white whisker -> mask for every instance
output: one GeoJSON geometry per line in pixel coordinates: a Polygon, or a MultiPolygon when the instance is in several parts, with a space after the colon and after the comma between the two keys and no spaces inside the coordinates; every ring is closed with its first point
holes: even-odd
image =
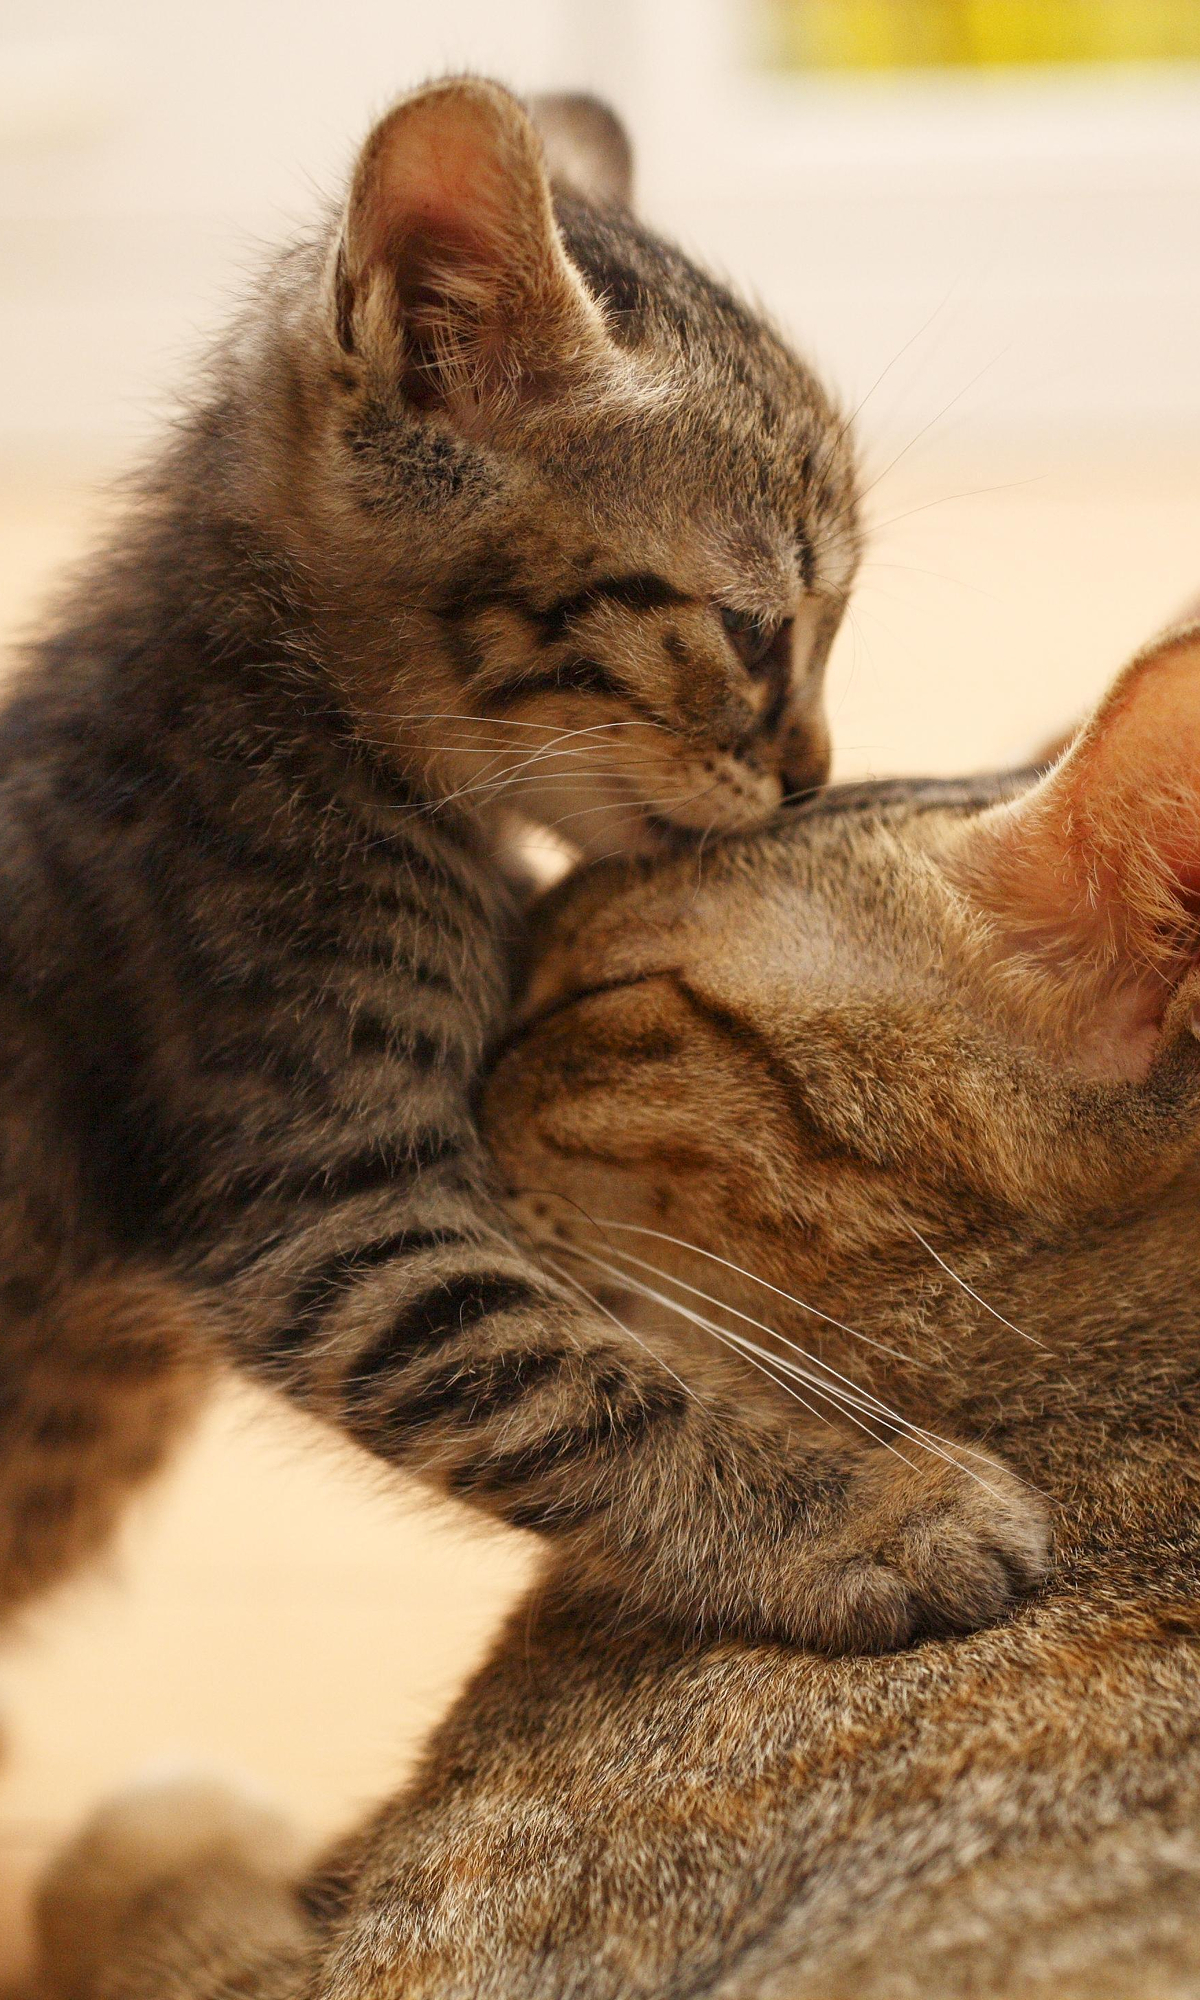
{"type": "MultiPolygon", "coordinates": [[[[963,1452],[972,1458],[979,1458],[988,1464],[987,1452],[977,1452],[970,1446],[959,1446],[933,1430],[929,1430],[907,1418],[855,1382],[817,1354],[810,1354],[777,1332],[775,1326],[766,1326],[762,1320],[754,1320],[734,1306],[726,1306],[723,1300],[711,1300],[723,1312],[731,1312],[737,1318],[780,1341],[795,1354],[799,1354],[808,1366],[786,1360],[777,1354],[770,1354],[771,1363],[805,1383],[848,1414],[853,1410],[860,1410],[879,1424],[884,1424],[893,1430],[898,1430],[938,1458],[944,1458],[948,1464],[958,1464],[957,1452],[963,1452]],[[824,1374],[814,1374],[814,1368],[824,1369],[824,1374]]],[[[668,1298],[650,1286],[646,1286],[616,1266],[611,1266],[587,1250],[571,1250],[577,1256],[586,1256],[614,1278],[677,1312],[698,1326],[706,1326],[711,1333],[719,1331],[703,1314],[698,1314],[675,1298],[668,1298]]],[[[769,1351],[730,1328],[720,1328],[720,1337],[727,1338],[759,1354],[769,1351]]],[[[682,1284],[682,1280],[670,1277],[670,1272],[655,1272],[669,1284],[682,1284]]],[[[655,1264],[648,1264],[645,1270],[656,1270],[655,1264]]],[[[972,1473],[972,1478],[978,1478],[978,1474],[972,1473]]],[[[614,1252],[618,1257],[623,1252],[614,1252]]],[[[967,1465],[961,1470],[970,1470],[967,1465]]]]}
{"type": "MultiPolygon", "coordinates": [[[[562,1269],[558,1262],[547,1253],[544,1245],[537,1244],[535,1249],[543,1268],[552,1272],[560,1281],[565,1282],[608,1318],[675,1381],[681,1389],[694,1400],[700,1400],[692,1389],[647,1342],[643,1340],[612,1311],[599,1300],[576,1277],[562,1269]]],[[[510,1240],[501,1229],[481,1221],[481,1226],[507,1250],[511,1248],[510,1240]]]]}
{"type": "Polygon", "coordinates": [[[927,1241],[913,1225],[907,1224],[910,1232],[939,1267],[970,1297],[992,1316],[1007,1328],[1031,1344],[1047,1352],[1051,1351],[1045,1342],[1023,1330],[995,1308],[966,1282],[927,1241]]]}
{"type": "MultiPolygon", "coordinates": [[[[802,1358],[803,1362],[825,1371],[831,1393],[835,1384],[842,1385],[840,1393],[852,1397],[856,1406],[879,1421],[896,1428],[925,1444],[943,1458],[953,1454],[951,1462],[959,1463],[959,1454],[973,1457],[986,1464],[992,1463],[986,1453],[914,1423],[820,1357],[810,1353],[785,1337],[775,1328],[756,1319],[727,1302],[708,1294],[684,1280],[615,1246],[609,1245],[613,1255],[651,1272],[656,1276],[700,1298],[765,1333],[802,1358]]],[[[692,1244],[641,1225],[623,1224],[587,1216],[593,1227],[624,1229],[662,1239],[703,1256],[714,1257],[716,1262],[723,1263],[795,1304],[804,1304],[786,1293],[723,1259],[692,1244]]],[[[858,1338],[882,1351],[907,1366],[918,1367],[925,1365],[877,1342],[870,1341],[868,1336],[857,1334],[858,1338]]],[[[850,1335],[856,1331],[821,1313],[815,1308],[805,1308],[850,1335]]],[[[779,1357],[774,1357],[778,1366],[789,1370],[798,1366],[779,1357]]],[[[626,1280],[623,1272],[617,1269],[613,1274],[620,1280],[633,1283],[632,1279],[626,1280]]],[[[675,1310],[686,1311],[677,1301],[666,1300],[675,1310]]],[[[803,1372],[805,1379],[813,1380],[806,1368],[803,1372]]],[[[731,1337],[742,1339],[746,1336],[735,1336],[730,1328],[731,1337]]]]}
{"type": "Polygon", "coordinates": [[[804,1382],[807,1388],[838,1411],[841,1416],[870,1439],[872,1444],[888,1450],[913,1470],[912,1462],[890,1439],[882,1438],[855,1412],[858,1408],[898,1431],[919,1448],[959,1468],[987,1490],[994,1491],[985,1480],[934,1441],[935,1437],[892,1412],[882,1417],[865,1402],[839,1388],[837,1384],[789,1362],[661,1292],[591,1254],[572,1247],[571,1255],[581,1256],[636,1293],[667,1308],[738,1353],[806,1409],[816,1420],[829,1423],[833,1420],[814,1406],[785,1380],[778,1380],[779,1374],[804,1382]]]}
{"type": "Polygon", "coordinates": [[[636,1345],[661,1367],[693,1401],[701,1401],[696,1393],[647,1342],[643,1340],[610,1308],[569,1272],[564,1270],[553,1258],[543,1257],[545,1268],[577,1292],[593,1307],[615,1324],[636,1345]]]}
{"type": "MultiPolygon", "coordinates": [[[[852,1338],[907,1365],[924,1366],[882,1342],[856,1329],[728,1259],[685,1240],[648,1227],[600,1217],[588,1217],[597,1227],[634,1233],[660,1240],[716,1263],[747,1279],[790,1304],[852,1338]]],[[[684,1286],[712,1303],[724,1304],[691,1286],[684,1286]]],[[[762,1325],[741,1314],[752,1324],[762,1325]]],[[[683,1285],[685,1281],[675,1279],[676,1283],[683,1285]]]]}

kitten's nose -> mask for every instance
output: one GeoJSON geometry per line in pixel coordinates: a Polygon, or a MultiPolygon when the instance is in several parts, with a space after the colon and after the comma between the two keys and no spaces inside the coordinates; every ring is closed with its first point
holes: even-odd
{"type": "Polygon", "coordinates": [[[807,723],[802,731],[790,736],[783,748],[780,775],[785,801],[820,787],[828,778],[831,760],[831,742],[828,727],[822,718],[807,723]]]}

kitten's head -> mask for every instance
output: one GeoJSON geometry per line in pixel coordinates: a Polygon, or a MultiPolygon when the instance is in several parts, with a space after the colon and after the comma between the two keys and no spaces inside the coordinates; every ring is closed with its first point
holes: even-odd
{"type": "Polygon", "coordinates": [[[394,107],[366,141],[317,286],[302,256],[278,280],[264,432],[274,525],[282,521],[348,697],[380,743],[408,754],[440,790],[484,797],[511,774],[508,800],[595,852],[635,844],[653,830],[747,826],[825,777],[829,755],[820,682],[858,556],[854,468],[846,426],[810,372],[764,321],[631,217],[625,139],[612,116],[588,100],[548,100],[532,115],[498,85],[461,78],[423,89],[394,107]]]}
{"type": "Polygon", "coordinates": [[[697,861],[631,862],[586,871],[548,903],[521,1023],[493,1075],[486,1111],[493,1142],[535,1225],[581,1229],[584,1215],[686,1238],[811,1297],[849,1300],[868,1317],[892,1258],[913,1255],[913,1230],[938,1243],[1061,1240],[1082,1224],[1151,1198],[1200,1141],[1200,626],[1145,653],[1127,670],[1063,760],[1043,780],[987,787],[865,787],[827,794],[766,830],[718,841],[697,861]]]}

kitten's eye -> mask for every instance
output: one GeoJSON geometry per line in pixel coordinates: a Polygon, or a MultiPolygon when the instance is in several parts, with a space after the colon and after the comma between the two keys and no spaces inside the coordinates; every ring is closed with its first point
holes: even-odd
{"type": "Polygon", "coordinates": [[[723,605],[720,611],[722,624],[747,672],[756,675],[769,671],[779,660],[781,648],[790,647],[791,619],[773,625],[763,622],[752,614],[744,613],[723,605]]]}

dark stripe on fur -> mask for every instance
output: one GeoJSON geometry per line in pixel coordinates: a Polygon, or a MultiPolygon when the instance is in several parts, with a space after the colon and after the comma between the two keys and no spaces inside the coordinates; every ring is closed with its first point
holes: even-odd
{"type": "Polygon", "coordinates": [[[408,1184],[413,1178],[459,1155],[463,1142],[455,1135],[432,1129],[415,1134],[408,1142],[377,1142],[342,1160],[315,1170],[309,1167],[293,1170],[250,1169],[233,1177],[226,1187],[223,1206],[228,1213],[259,1199],[268,1198],[289,1202],[318,1201],[327,1207],[363,1194],[408,1184]]]}
{"type": "Polygon", "coordinates": [[[468,1272],[444,1279],[426,1289],[404,1307],[376,1340],[370,1343],[353,1359],[354,1377],[346,1383],[345,1398],[348,1417],[370,1418],[383,1433],[381,1448],[385,1448],[388,1413],[379,1409],[379,1398],[389,1378],[419,1354],[431,1352],[495,1314],[526,1310],[537,1304],[537,1287],[526,1279],[506,1273],[468,1272]]]}
{"type": "Polygon", "coordinates": [[[660,574],[646,572],[602,578],[571,595],[563,597],[537,615],[546,638],[551,641],[565,638],[571,625],[602,603],[614,603],[638,614],[692,601],[660,574]]]}
{"type": "MultiPolygon", "coordinates": [[[[458,1470],[449,1481],[452,1490],[460,1494],[500,1496],[508,1489],[537,1485],[561,1473],[574,1473],[588,1461],[632,1449],[666,1426],[673,1429],[683,1417],[687,1402],[682,1390],[668,1389],[634,1392],[622,1376],[619,1383],[625,1399],[619,1403],[611,1399],[619,1387],[609,1376],[604,1384],[610,1394],[590,1422],[557,1427],[533,1444],[458,1470]]],[[[521,1524],[531,1526],[544,1524],[525,1514],[521,1524]]],[[[509,1509],[503,1509],[506,1519],[514,1519],[509,1509]]]]}
{"type": "Polygon", "coordinates": [[[567,1360],[563,1351],[518,1351],[456,1362],[423,1382],[409,1396],[396,1396],[378,1416],[381,1443],[391,1456],[400,1456],[403,1443],[431,1425],[451,1423],[475,1428],[487,1423],[530,1394],[534,1388],[557,1375],[567,1360]]]}
{"type": "Polygon", "coordinates": [[[399,1229],[373,1241],[331,1254],[309,1274],[295,1295],[287,1323],[275,1332],[270,1343],[272,1354],[296,1354],[319,1335],[329,1309],[351,1289],[356,1279],[387,1264],[464,1241],[458,1233],[449,1229],[399,1229]]]}
{"type": "Polygon", "coordinates": [[[489,711],[499,712],[516,701],[547,693],[569,691],[592,694],[606,698],[622,700],[627,706],[635,708],[639,706],[625,685],[599,661],[585,656],[574,656],[547,670],[529,673],[497,688],[488,690],[485,699],[489,711]]]}

